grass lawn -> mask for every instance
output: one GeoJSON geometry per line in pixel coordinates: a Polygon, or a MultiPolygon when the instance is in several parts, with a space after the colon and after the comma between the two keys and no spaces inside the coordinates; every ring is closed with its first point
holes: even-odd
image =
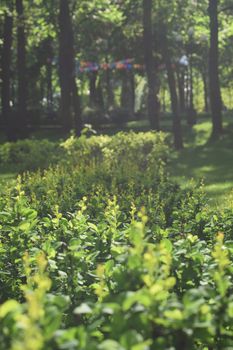
{"type": "Polygon", "coordinates": [[[233,123],[228,120],[224,125],[225,131],[222,137],[217,141],[210,141],[211,129],[211,124],[209,120],[203,119],[190,131],[185,134],[185,148],[180,152],[176,154],[170,165],[170,172],[175,180],[179,182],[182,186],[187,186],[190,180],[193,179],[197,181],[203,178],[205,186],[205,192],[207,193],[211,206],[225,206],[228,204],[228,200],[233,192],[233,123]]]}

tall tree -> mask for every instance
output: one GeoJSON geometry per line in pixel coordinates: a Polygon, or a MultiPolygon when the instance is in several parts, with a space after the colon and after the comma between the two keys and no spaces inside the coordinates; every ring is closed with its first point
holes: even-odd
{"type": "Polygon", "coordinates": [[[127,110],[130,115],[133,116],[134,112],[135,99],[134,72],[132,71],[124,71],[122,75],[122,79],[121,98],[121,106],[122,108],[127,110]]]}
{"type": "MultiPolygon", "coordinates": [[[[112,75],[109,69],[107,69],[105,75],[106,87],[107,103],[106,103],[108,108],[110,108],[114,106],[115,104],[115,98],[113,90],[113,86],[111,76],[112,75]]],[[[110,63],[109,62],[108,58],[105,59],[106,64],[110,63]]]]}
{"type": "Polygon", "coordinates": [[[222,132],[222,103],[220,86],[219,73],[219,31],[218,10],[219,0],[209,0],[209,7],[208,12],[209,10],[210,28],[210,40],[209,63],[209,81],[210,101],[212,116],[212,121],[213,125],[212,132],[213,137],[218,137],[222,132]]]}
{"type": "Polygon", "coordinates": [[[90,104],[92,107],[97,105],[97,99],[98,101],[97,92],[97,84],[98,72],[96,71],[92,72],[91,71],[89,78],[89,90],[90,94],[89,96],[90,104]]]}
{"type": "Polygon", "coordinates": [[[153,47],[154,39],[152,27],[152,0],[143,0],[143,26],[144,48],[144,55],[145,65],[148,83],[148,113],[152,129],[159,130],[159,103],[157,95],[158,85],[157,75],[155,67],[156,67],[153,51],[153,47]]]}
{"type": "Polygon", "coordinates": [[[63,124],[63,128],[65,132],[69,131],[73,128],[75,128],[78,135],[81,133],[82,124],[81,121],[81,110],[80,103],[78,95],[77,86],[75,76],[75,59],[74,44],[73,31],[69,6],[69,0],[60,0],[59,13],[59,29],[60,27],[59,36],[59,71],[61,90],[61,113],[63,124]]]}
{"type": "Polygon", "coordinates": [[[178,83],[179,101],[179,110],[182,115],[185,111],[185,76],[184,68],[182,67],[180,68],[178,64],[176,72],[178,83]]]}
{"type": "Polygon", "coordinates": [[[53,95],[52,76],[53,73],[52,68],[53,51],[52,42],[52,38],[50,37],[47,38],[45,45],[47,55],[46,64],[46,73],[47,91],[47,107],[49,112],[51,112],[53,103],[53,95]]]}
{"type": "Polygon", "coordinates": [[[15,5],[16,5],[17,19],[17,64],[18,86],[18,102],[17,117],[16,124],[19,134],[17,135],[24,138],[27,134],[27,92],[27,80],[26,57],[26,43],[25,28],[24,7],[23,0],[16,0],[15,5]]]}
{"type": "Polygon", "coordinates": [[[175,74],[175,71],[172,65],[171,58],[171,54],[169,50],[169,45],[167,37],[167,33],[166,26],[161,26],[162,30],[162,36],[161,34],[162,39],[161,42],[163,58],[165,63],[167,72],[168,80],[168,87],[169,85],[171,103],[173,118],[173,123],[174,145],[177,150],[184,148],[183,147],[182,131],[181,124],[181,119],[179,113],[179,105],[177,93],[175,74]]]}
{"type": "Polygon", "coordinates": [[[11,65],[12,47],[12,40],[13,22],[13,18],[11,14],[10,14],[6,11],[5,13],[3,33],[3,38],[2,61],[2,97],[1,95],[2,103],[2,111],[3,121],[6,127],[7,130],[9,126],[10,114],[11,110],[10,109],[10,78],[11,74],[10,69],[11,65]]]}
{"type": "Polygon", "coordinates": [[[203,70],[201,71],[203,83],[204,97],[204,110],[207,114],[209,111],[209,89],[207,80],[208,78],[207,79],[208,74],[203,70]]]}

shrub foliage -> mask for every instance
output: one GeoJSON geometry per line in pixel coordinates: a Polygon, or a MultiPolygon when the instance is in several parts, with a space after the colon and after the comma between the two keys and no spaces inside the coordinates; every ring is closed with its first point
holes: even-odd
{"type": "MultiPolygon", "coordinates": [[[[19,178],[16,188],[7,188],[0,201],[0,349],[52,350],[59,349],[103,350],[190,349],[231,349],[233,345],[233,295],[232,267],[233,251],[232,231],[233,223],[233,210],[229,207],[226,211],[213,213],[205,203],[204,195],[194,188],[184,191],[171,181],[167,174],[166,167],[170,151],[166,141],[166,135],[153,133],[125,134],[121,133],[112,137],[102,136],[82,137],[78,140],[72,137],[58,147],[63,158],[47,169],[25,174],[19,178]]],[[[47,162],[54,163],[53,156],[47,162]]]]}

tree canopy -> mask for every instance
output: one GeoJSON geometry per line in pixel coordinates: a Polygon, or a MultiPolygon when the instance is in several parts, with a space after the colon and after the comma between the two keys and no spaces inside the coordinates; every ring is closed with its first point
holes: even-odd
{"type": "Polygon", "coordinates": [[[83,125],[88,121],[96,127],[110,120],[119,123],[140,117],[149,118],[152,129],[160,129],[159,121],[164,113],[171,111],[176,148],[182,148],[181,120],[184,116],[191,127],[196,121],[197,112],[212,112],[213,136],[219,136],[222,131],[222,110],[232,108],[232,92],[233,59],[232,52],[233,26],[232,22],[233,8],[231,0],[184,0],[156,0],[132,1],[110,0],[78,1],[69,0],[43,1],[9,0],[0,3],[1,95],[1,128],[10,140],[25,137],[30,133],[30,129],[44,125],[59,125],[66,133],[75,128],[77,135],[81,132],[83,125]]]}

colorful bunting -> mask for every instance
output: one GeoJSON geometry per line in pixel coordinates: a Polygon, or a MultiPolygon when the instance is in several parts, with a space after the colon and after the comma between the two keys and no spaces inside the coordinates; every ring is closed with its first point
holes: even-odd
{"type": "Polygon", "coordinates": [[[104,63],[100,64],[92,62],[87,61],[83,61],[77,62],[76,67],[77,73],[92,72],[98,71],[99,69],[106,70],[110,69],[111,70],[117,69],[118,70],[129,70],[133,69],[138,70],[142,70],[144,69],[144,65],[138,64],[133,64],[134,59],[127,59],[123,60],[110,63],[104,63]]]}
{"type": "MultiPolygon", "coordinates": [[[[133,63],[135,59],[127,59],[118,61],[115,62],[98,64],[98,63],[87,61],[76,61],[76,74],[83,73],[96,72],[99,70],[130,70],[134,69],[135,70],[139,70],[143,71],[145,67],[143,64],[141,64],[133,63]]],[[[166,68],[165,64],[162,64],[158,66],[158,70],[162,70],[166,69],[166,68]]],[[[184,60],[184,55],[181,60],[177,63],[183,65],[185,65],[184,60]]],[[[57,64],[58,60],[58,58],[54,58],[52,61],[53,64],[57,64]]],[[[177,64],[176,64],[172,64],[172,68],[175,69],[177,64]]]]}

